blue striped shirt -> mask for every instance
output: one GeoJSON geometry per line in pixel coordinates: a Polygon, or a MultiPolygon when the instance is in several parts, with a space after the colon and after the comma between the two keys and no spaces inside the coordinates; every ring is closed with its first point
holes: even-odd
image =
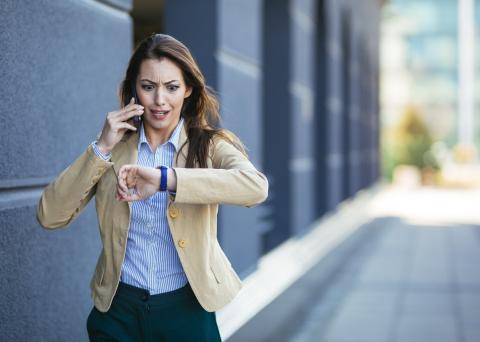
{"type": "MultiPolygon", "coordinates": [[[[152,197],[142,201],[133,201],[131,208],[131,218],[127,242],[126,255],[122,266],[121,281],[128,284],[148,290],[152,295],[172,291],[182,287],[188,282],[177,253],[170,231],[166,215],[168,200],[168,192],[156,192],[152,197]]],[[[171,167],[175,153],[180,146],[178,146],[180,134],[183,126],[182,118],[168,141],[158,146],[156,152],[152,151],[146,138],[144,129],[141,125],[138,147],[138,158],[137,165],[151,167],[163,166],[171,167]]],[[[101,154],[94,143],[94,151],[105,159],[109,157],[101,154]]]]}

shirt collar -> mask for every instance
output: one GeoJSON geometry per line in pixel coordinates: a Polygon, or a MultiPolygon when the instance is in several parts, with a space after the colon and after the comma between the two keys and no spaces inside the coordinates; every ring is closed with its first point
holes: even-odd
{"type": "MultiPolygon", "coordinates": [[[[184,122],[184,118],[180,118],[179,122],[168,140],[162,145],[169,143],[173,145],[176,151],[178,151],[180,134],[182,130],[184,122]]],[[[148,141],[147,141],[144,128],[143,122],[142,120],[142,124],[140,127],[140,134],[139,138],[138,149],[140,150],[141,145],[144,143],[148,145],[148,141]]]]}

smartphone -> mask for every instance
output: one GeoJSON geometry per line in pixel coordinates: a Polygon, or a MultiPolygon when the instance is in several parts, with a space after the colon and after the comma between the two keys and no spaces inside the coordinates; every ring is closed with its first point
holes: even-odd
{"type": "MultiPolygon", "coordinates": [[[[132,80],[131,85],[132,95],[133,95],[135,102],[135,104],[140,104],[139,101],[136,91],[136,87],[134,82],[132,80]]],[[[133,117],[133,121],[134,125],[138,128],[141,123],[142,117],[137,115],[133,117]]]]}

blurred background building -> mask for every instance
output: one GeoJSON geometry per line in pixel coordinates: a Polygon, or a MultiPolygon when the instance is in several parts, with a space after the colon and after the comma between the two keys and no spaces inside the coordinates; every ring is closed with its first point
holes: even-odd
{"type": "MultiPolygon", "coordinates": [[[[2,340],[77,341],[86,340],[86,317],[92,305],[88,286],[100,247],[95,211],[92,202],[68,229],[54,232],[43,231],[35,220],[35,207],[42,189],[84,150],[101,129],[107,112],[118,108],[116,92],[133,48],[139,40],[155,31],[173,35],[189,47],[209,82],[218,92],[225,126],[238,134],[248,148],[252,160],[270,179],[270,195],[265,205],[252,209],[225,206],[220,213],[219,238],[223,248],[242,277],[255,273],[260,259],[285,242],[307,233],[317,219],[334,212],[339,204],[379,180],[379,27],[383,0],[164,0],[3,0],[0,4],[0,70],[5,83],[2,94],[1,144],[3,151],[0,166],[0,271],[0,289],[5,294],[0,302],[0,328],[2,340]]],[[[424,15],[425,7],[411,7],[411,11],[428,23],[412,25],[429,36],[428,27],[441,23],[446,27],[432,45],[423,43],[423,38],[408,37],[410,24],[399,20],[390,30],[407,36],[392,38],[393,49],[408,50],[404,61],[422,68],[435,68],[434,79],[424,76],[412,81],[399,65],[392,65],[402,95],[409,89],[420,98],[428,100],[423,87],[434,88],[442,94],[440,102],[428,101],[428,115],[441,115],[442,121],[454,120],[456,98],[449,93],[455,88],[454,49],[455,21],[446,18],[451,6],[432,16],[424,15]],[[429,53],[426,61],[419,56],[425,49],[429,53]]],[[[437,133],[451,139],[452,131],[443,127],[437,133]]],[[[400,104],[392,104],[392,117],[397,115],[400,104]]]]}
{"type": "Polygon", "coordinates": [[[480,142],[478,113],[480,109],[480,95],[478,91],[480,63],[478,63],[479,49],[480,2],[473,0],[442,0],[436,1],[390,0],[384,7],[382,18],[381,51],[381,112],[382,122],[383,172],[389,178],[394,178],[394,167],[404,164],[415,165],[421,170],[434,169],[436,174],[435,179],[429,181],[439,184],[464,185],[477,183],[477,148],[480,142]],[[469,163],[468,167],[457,165],[469,163]]]}
{"type": "Polygon", "coordinates": [[[458,53],[457,33],[458,31],[457,0],[425,1],[403,0],[392,0],[384,7],[382,30],[382,104],[383,122],[385,126],[395,125],[403,113],[407,104],[414,104],[423,113],[426,123],[438,139],[443,139],[453,146],[457,140],[456,124],[457,116],[457,101],[458,75],[457,71],[458,53]]]}

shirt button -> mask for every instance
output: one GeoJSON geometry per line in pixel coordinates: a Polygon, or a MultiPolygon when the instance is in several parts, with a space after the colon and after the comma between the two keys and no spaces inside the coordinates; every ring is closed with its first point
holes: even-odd
{"type": "Polygon", "coordinates": [[[184,248],[186,247],[187,242],[184,240],[182,239],[178,241],[178,243],[179,247],[184,248]]]}
{"type": "Polygon", "coordinates": [[[169,215],[171,218],[175,218],[179,215],[179,211],[178,208],[174,207],[170,207],[169,210],[169,215]]]}

